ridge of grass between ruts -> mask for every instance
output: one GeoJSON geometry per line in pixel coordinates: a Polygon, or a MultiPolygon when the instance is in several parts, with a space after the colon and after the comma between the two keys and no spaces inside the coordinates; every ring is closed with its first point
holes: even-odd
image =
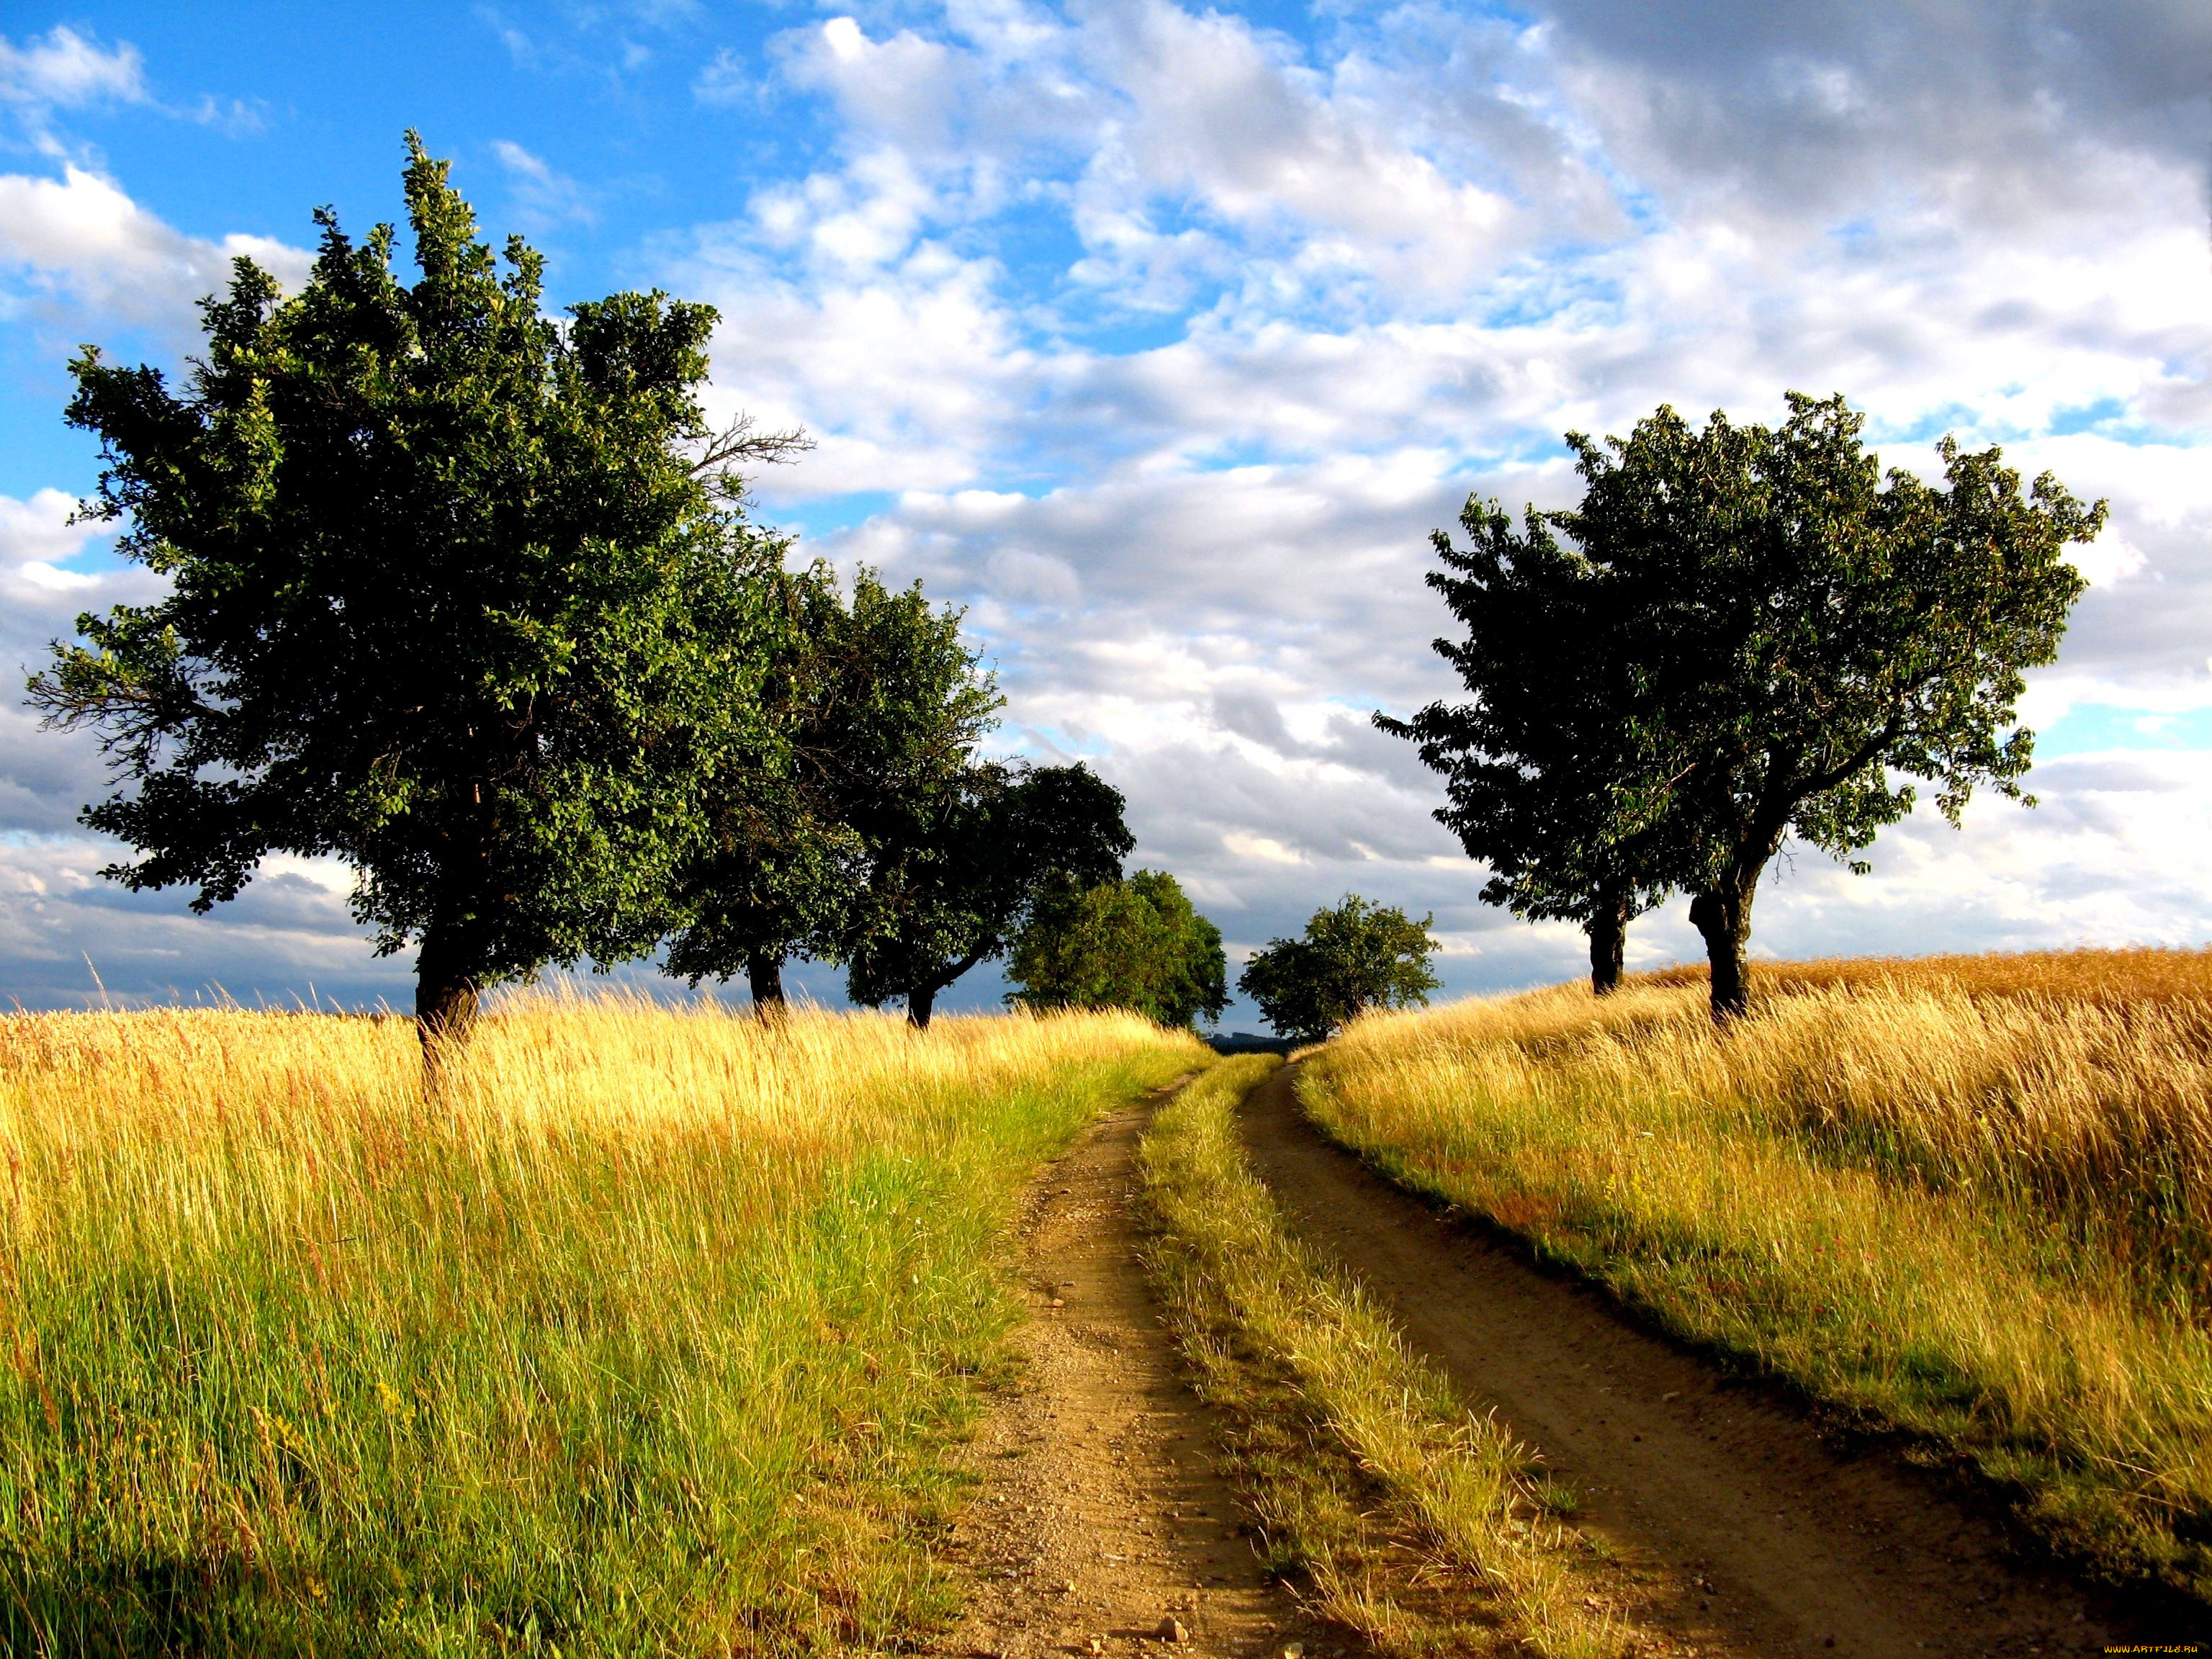
{"type": "Polygon", "coordinates": [[[1592,1592],[1601,1589],[1592,1545],[1552,1513],[1566,1495],[1540,1480],[1527,1454],[1492,1418],[1473,1415],[1357,1285],[1291,1237],[1273,1198],[1248,1167],[1233,1127],[1235,1106],[1281,1063],[1271,1055],[1225,1060],[1160,1107],[1139,1149],[1145,1204],[1154,1228],[1145,1256],[1177,1344],[1205,1398],[1229,1409],[1238,1425],[1231,1448],[1243,1499],[1273,1567],[1300,1585],[1317,1613],[1352,1627],[1386,1655],[1528,1651],[1553,1659],[1595,1659],[1624,1651],[1629,1632],[1592,1592]]]}
{"type": "Polygon", "coordinates": [[[2051,996],[2036,988],[2075,977],[2021,958],[2016,988],[1990,963],[1867,964],[1845,982],[1769,990],[1746,1020],[1716,1032],[1698,986],[1635,985],[1601,1002],[1573,987],[1357,1022],[1304,1068],[1299,1096],[1315,1124],[1402,1185],[1462,1206],[1525,1237],[1539,1253],[1608,1285],[1679,1335],[1709,1344],[1871,1426],[1904,1431],[1923,1455],[1963,1460],[2013,1496],[2022,1521],[2055,1549],[2119,1582],[2148,1577],[2212,1600],[2212,1334],[2207,1328],[2203,1243],[2212,1235],[2212,1001],[2171,994],[2178,969],[2137,952],[2159,994],[2130,1004],[2123,981],[2134,959],[2116,952],[2094,997],[2051,996]]]}
{"type": "Polygon", "coordinates": [[[1106,1105],[1206,1062],[1197,1042],[1118,1015],[942,1020],[919,1036],[892,1017],[795,1014],[775,1028],[708,1009],[526,997],[488,1020],[437,1111],[423,1107],[410,1023],[210,1011],[0,1018],[0,1201],[7,1206],[0,1370],[0,1645],[24,1654],[783,1654],[904,1644],[951,1612],[951,1588],[927,1547],[959,1491],[938,1449],[969,1413],[1016,1311],[1001,1273],[1006,1225],[1029,1174],[1106,1105]]]}

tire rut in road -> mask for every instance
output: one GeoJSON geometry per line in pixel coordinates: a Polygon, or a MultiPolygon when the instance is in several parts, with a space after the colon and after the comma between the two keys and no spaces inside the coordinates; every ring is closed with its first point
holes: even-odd
{"type": "Polygon", "coordinates": [[[1863,1656],[2098,1654],[2120,1635],[2111,1601],[2013,1559],[2002,1528],[1881,1446],[1844,1451],[1826,1443],[1803,1412],[1629,1323],[1601,1293],[1540,1271],[1505,1245],[1393,1186],[1310,1126],[1294,1097],[1294,1067],[1285,1067],[1248,1099],[1239,1117],[1249,1155],[1300,1234],[1356,1274],[1474,1405],[1492,1408],[1583,1500],[1576,1521],[1619,1553],[1626,1566],[1667,1583],[1670,1632],[1717,1653],[1863,1656]]]}
{"type": "Polygon", "coordinates": [[[1274,1655],[1296,1640],[1314,1657],[1348,1651],[1338,1632],[1308,1622],[1288,1595],[1267,1578],[1237,1523],[1233,1490],[1220,1473],[1220,1422],[1184,1382],[1139,1261],[1135,1148],[1158,1097],[1103,1118],[1032,1190],[1019,1271],[1033,1316],[1014,1338],[1023,1363],[1020,1381],[996,1403],[969,1453],[981,1488],[958,1522],[947,1557],[969,1577],[966,1614],[938,1651],[1018,1659],[1056,1653],[1130,1655],[1274,1655]],[[1172,1647],[1158,1637],[1164,1619],[1182,1624],[1188,1644],[1172,1647]]]}

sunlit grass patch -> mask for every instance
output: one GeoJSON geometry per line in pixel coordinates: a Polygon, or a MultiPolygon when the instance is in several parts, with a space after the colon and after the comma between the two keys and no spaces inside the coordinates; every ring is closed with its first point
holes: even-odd
{"type": "Polygon", "coordinates": [[[0,1195],[7,1225],[0,1320],[0,1620],[10,1652],[769,1654],[900,1642],[948,1610],[926,1547],[947,1489],[929,1449],[957,1425],[1012,1313],[997,1272],[1001,1231],[1024,1175],[1103,1105],[1203,1062],[1196,1042],[1116,1015],[943,1020],[920,1036],[891,1017],[798,1014],[775,1029],[708,1009],[532,998],[489,1018],[434,1108],[422,1104],[416,1038],[408,1022],[214,1011],[0,1019],[0,1195]]]}
{"type": "Polygon", "coordinates": [[[2023,1516],[2055,1544],[2123,1577],[2145,1573],[2212,1595],[2212,995],[2196,952],[2110,952],[2027,958],[1913,962],[1762,967],[1753,1016],[1725,1032],[1714,1029],[1695,983],[1643,981],[1601,1001],[1573,987],[1358,1022],[1305,1068],[1301,1096],[1317,1122],[1397,1178],[1478,1212],[1624,1292],[1680,1333],[1716,1344],[1832,1403],[1964,1455],[2017,1492],[2023,1516]]]}

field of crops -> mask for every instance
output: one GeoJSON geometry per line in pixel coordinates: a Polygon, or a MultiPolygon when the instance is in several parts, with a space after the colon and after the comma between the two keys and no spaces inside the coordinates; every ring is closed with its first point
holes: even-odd
{"type": "Polygon", "coordinates": [[[18,1653],[770,1653],[910,1634],[944,1612],[947,1593],[921,1549],[943,1490],[930,1448],[957,1424],[1011,1316],[996,1270],[1002,1226],[1024,1178],[1103,1104],[1194,1067],[1203,1050],[1130,1016],[945,1019],[919,1035],[892,1017],[797,1014],[773,1029],[706,1008],[531,998],[489,1018],[434,1106],[426,1106],[410,1021],[213,1011],[0,1018],[0,1141],[7,1222],[0,1326],[0,1645],[18,1653]]]}
{"type": "Polygon", "coordinates": [[[1962,1454],[2017,1496],[2023,1516],[2058,1547],[2124,1576],[2142,1573],[2208,1595],[2212,1589],[2212,974],[2206,953],[2139,951],[1764,967],[1752,1017],[1723,1031],[1708,1019],[1700,975],[1650,975],[1603,1001],[1575,987],[1361,1020],[1305,1066],[1301,1093],[1316,1121],[1401,1181],[1476,1211],[1614,1288],[1678,1334],[1711,1344],[1866,1420],[1902,1429],[1938,1454],[1962,1454]]]}

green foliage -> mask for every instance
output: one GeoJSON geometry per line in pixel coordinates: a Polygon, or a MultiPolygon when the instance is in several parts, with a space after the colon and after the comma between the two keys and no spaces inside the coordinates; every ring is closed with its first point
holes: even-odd
{"type": "Polygon", "coordinates": [[[1339,906],[1315,912],[1300,939],[1275,939],[1249,960],[1238,981],[1238,990],[1254,999],[1272,1028],[1298,1042],[1317,1042],[1366,1009],[1425,1005],[1428,992],[1441,987],[1429,966],[1437,944],[1427,933],[1431,916],[1414,923],[1401,909],[1373,904],[1357,895],[1347,895],[1339,906]]]}
{"type": "Polygon", "coordinates": [[[932,610],[919,586],[895,592],[863,568],[847,602],[831,568],[820,562],[803,572],[775,574],[773,647],[762,694],[763,733],[750,765],[726,775],[713,792],[714,840],[684,872],[681,899],[688,921],[672,942],[668,970],[693,981],[749,972],[757,1003],[781,1000],[781,964],[793,953],[842,961],[866,944],[882,922],[869,903],[874,866],[898,855],[920,823],[962,788],[975,744],[990,728],[1000,698],[959,636],[959,611],[932,610]]]}
{"type": "Polygon", "coordinates": [[[2016,799],[2032,756],[2033,734],[2012,727],[2024,668],[2051,661],[2083,580],[2062,554],[2102,528],[2104,504],[2085,507],[2046,473],[2026,493],[1996,448],[1971,453],[1944,439],[1942,488],[1880,465],[1862,442],[1863,419],[1841,398],[1790,394],[1790,417],[1778,428],[1735,427],[1717,413],[1699,434],[1663,406],[1624,441],[1570,436],[1587,489],[1580,508],[1553,518],[1617,587],[1609,649],[1627,664],[1627,716],[1656,774],[1668,780],[1667,848],[1675,881],[1698,894],[1692,910],[1713,958],[1716,1012],[1741,1012],[1751,902],[1759,876],[1787,834],[1846,858],[1912,808],[1916,779],[1936,784],[1938,805],[1954,824],[1978,784],[2016,799]]]}
{"type": "Polygon", "coordinates": [[[1787,835],[1846,858],[1912,808],[1917,779],[1938,785],[1937,804],[1954,824],[1978,785],[2018,799],[2033,738],[2013,726],[2024,668],[2051,661],[2082,581],[2062,551],[2099,533],[2104,506],[2084,507],[2047,474],[2026,491],[1995,449],[1968,453],[1946,438],[1942,488],[1895,470],[1883,477],[1845,400],[1792,394],[1781,427],[1735,426],[1717,413],[1700,434],[1664,406],[1622,441],[1568,434],[1586,489],[1579,508],[1511,522],[1493,505],[1467,504],[1464,552],[1440,532],[1435,544],[1446,569],[1428,577],[1467,630],[1463,640],[1437,641],[1474,698],[1376,724],[1419,744],[1423,761],[1449,778],[1449,804],[1437,814],[1493,872],[1483,896],[1523,915],[1580,920],[1591,933],[1594,984],[1602,992],[1617,980],[1626,921],[1675,888],[1687,888],[1712,961],[1715,1012],[1743,1010],[1751,903],[1759,876],[1787,835]]]}
{"type": "Polygon", "coordinates": [[[1470,497],[1460,518],[1469,544],[1462,551],[1443,530],[1431,538],[1443,568],[1425,577],[1466,630],[1463,639],[1435,641],[1435,648],[1457,672],[1473,701],[1429,705],[1407,721],[1376,714],[1378,728],[1417,743],[1422,762],[1447,778],[1449,803],[1434,814],[1492,873],[1481,896],[1523,917],[1577,921],[1590,933],[1595,987],[1602,994],[1618,983],[1626,924],[1670,891],[1664,772],[1645,739],[1632,657],[1620,650],[1620,584],[1607,568],[1559,544],[1549,520],[1530,509],[1520,532],[1498,506],[1470,497]]]}
{"type": "Polygon", "coordinates": [[[1227,1003],[1225,957],[1218,929],[1196,912],[1172,875],[1143,869],[1124,881],[1063,889],[1040,900],[1011,944],[1010,975],[1021,988],[1008,999],[1032,1009],[1119,1007],[1134,1010],[1164,1025],[1194,1028],[1200,1015],[1211,1024],[1227,1003]]]}
{"type": "Polygon", "coordinates": [[[1061,888],[1115,881],[1133,841],[1123,823],[1123,797],[1082,766],[1024,769],[972,761],[937,787],[887,799],[871,839],[871,872],[864,926],[848,956],[848,988],[854,1000],[872,1006],[902,996],[915,1024],[927,1026],[937,994],[979,963],[1001,954],[1040,898],[1061,888]]]}
{"type": "Polygon", "coordinates": [[[124,787],[83,817],[142,855],[106,872],[134,890],[197,884],[196,909],[235,896],[268,854],[337,854],[357,872],[353,906],[386,954],[416,942],[425,1024],[466,1021],[480,988],[586,956],[605,963],[647,951],[666,929],[673,872],[706,829],[706,781],[747,745],[766,650],[756,574],[777,565],[781,545],[746,523],[736,484],[686,449],[710,437],[696,399],[714,310],[652,293],[574,305],[565,325],[540,310],[542,259],[518,239],[507,243],[503,273],[465,204],[411,133],[404,181],[418,280],[395,278],[390,226],[356,245],[327,210],[310,281],[289,300],[268,274],[240,258],[226,295],[203,303],[206,346],[179,393],[154,368],[115,367],[90,347],[75,362],[70,423],[100,435],[106,467],[92,512],[129,523],[119,548],[170,583],[165,599],[79,619],[86,646],[61,647],[31,691],[52,724],[98,730],[124,787]]]}

